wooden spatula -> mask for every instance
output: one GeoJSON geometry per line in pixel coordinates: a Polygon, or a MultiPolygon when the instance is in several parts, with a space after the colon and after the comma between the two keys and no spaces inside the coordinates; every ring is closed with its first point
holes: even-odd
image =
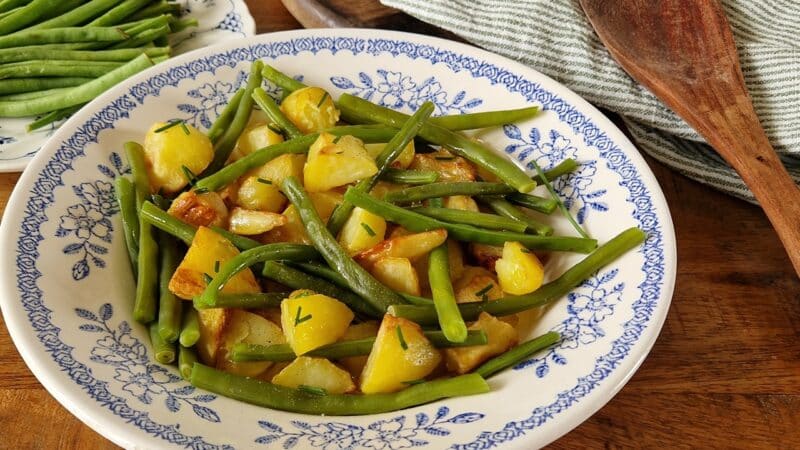
{"type": "Polygon", "coordinates": [[[614,59],[636,80],[648,88],[698,132],[738,173],[754,194],[782,241],[796,271],[800,275],[800,191],[781,163],[759,122],[744,82],[732,33],[718,0],[580,0],[580,4],[600,38],[614,59]]]}

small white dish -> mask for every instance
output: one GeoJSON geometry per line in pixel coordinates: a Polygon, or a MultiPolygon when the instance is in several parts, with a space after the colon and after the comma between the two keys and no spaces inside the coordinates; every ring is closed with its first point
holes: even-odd
{"type": "MultiPolygon", "coordinates": [[[[113,442],[128,448],[353,448],[396,449],[416,446],[430,448],[531,448],[545,445],[577,426],[611,399],[641,364],[657,337],[669,308],[676,272],[675,238],[669,211],[655,178],[632,144],[603,114],[560,84],[524,66],[473,47],[429,37],[378,30],[297,30],[253,37],[187,53],[129,79],[86,106],[55,133],[22,176],[10,200],[0,228],[0,301],[7,326],[24,360],[46,388],[70,411],[113,442]],[[428,99],[436,103],[436,115],[538,105],[544,110],[535,119],[480,134],[481,138],[523,165],[534,157],[544,169],[570,156],[583,163],[578,171],[554,184],[591,235],[603,242],[631,225],[644,229],[649,236],[644,246],[625,255],[546,310],[542,318],[527,328],[523,340],[554,328],[564,335],[563,343],[490,380],[491,394],[451,399],[392,413],[358,417],[323,417],[268,410],[197,390],[179,378],[176,368],[159,366],[152,358],[146,331],[132,319],[133,285],[112,188],[113,179],[129,171],[120,148],[126,140],[141,140],[153,121],[181,118],[205,129],[243,80],[251,61],[257,58],[336,94],[347,91],[407,111],[428,99]]],[[[582,256],[557,253],[548,264],[549,273],[558,274],[582,256]]],[[[562,217],[552,216],[559,234],[574,234],[562,217]]]]}

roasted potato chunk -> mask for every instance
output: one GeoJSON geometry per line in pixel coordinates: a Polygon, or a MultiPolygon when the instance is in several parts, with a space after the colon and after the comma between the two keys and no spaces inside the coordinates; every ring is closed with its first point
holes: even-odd
{"type": "Polygon", "coordinates": [[[272,230],[272,229],[286,224],[288,220],[284,215],[269,212],[259,211],[254,211],[236,207],[231,212],[229,220],[229,231],[241,235],[257,235],[272,230]]]}
{"type": "Polygon", "coordinates": [[[355,207],[350,216],[342,228],[338,239],[343,248],[351,255],[375,246],[384,239],[384,237],[387,225],[385,219],[359,207],[355,207]]]}
{"type": "Polygon", "coordinates": [[[503,248],[499,246],[494,246],[474,243],[470,243],[468,247],[469,253],[480,266],[485,268],[490,271],[495,271],[495,267],[496,261],[502,257],[503,252],[503,248]]]}
{"type": "Polygon", "coordinates": [[[299,356],[320,347],[337,341],[346,331],[354,316],[353,312],[345,305],[334,298],[319,294],[312,294],[287,298],[281,304],[281,322],[284,333],[288,342],[295,354],[299,356]]]}
{"type": "MultiPolygon", "coordinates": [[[[341,341],[357,340],[376,336],[379,328],[379,322],[372,320],[356,324],[351,324],[340,340],[341,341]]],[[[354,377],[358,377],[361,373],[366,363],[368,356],[356,356],[344,358],[338,361],[354,377]]]]}
{"type": "Polygon", "coordinates": [[[193,190],[179,194],[174,200],[166,212],[182,221],[197,226],[209,226],[225,227],[228,219],[228,210],[223,200],[219,194],[215,192],[209,192],[198,194],[193,190]]]}
{"type": "MultiPolygon", "coordinates": [[[[390,164],[391,167],[403,169],[407,168],[413,160],[415,153],[414,141],[411,140],[396,159],[390,164]]],[[[382,152],[386,145],[385,143],[374,143],[370,144],[365,144],[365,148],[372,158],[375,159],[382,152]]]]}
{"type": "Polygon", "coordinates": [[[396,257],[384,257],[377,260],[372,266],[370,272],[376,279],[390,288],[395,291],[418,296],[420,295],[420,282],[416,271],[408,258],[396,257]]]}
{"type": "Polygon", "coordinates": [[[476,177],[476,170],[473,164],[461,157],[455,156],[444,150],[440,150],[434,153],[420,154],[415,155],[409,168],[417,170],[431,170],[439,173],[439,182],[475,181],[476,177]]]}
{"type": "Polygon", "coordinates": [[[283,181],[291,175],[302,181],[303,169],[306,159],[306,155],[284,154],[249,172],[244,176],[237,193],[237,204],[247,209],[274,212],[279,212],[288,202],[279,189],[283,181]]]}
{"type": "Polygon", "coordinates": [[[279,373],[272,378],[272,383],[278,385],[294,388],[305,386],[321,388],[330,394],[341,394],[353,392],[356,388],[349,373],[328,360],[323,358],[299,356],[279,373]]]}
{"type": "Polygon", "coordinates": [[[394,257],[407,258],[413,261],[415,259],[428,254],[431,250],[445,242],[447,235],[446,230],[442,229],[396,237],[382,241],[373,247],[355,255],[354,258],[358,263],[368,269],[378,260],[385,257],[394,257]]]}
{"type": "Polygon", "coordinates": [[[466,347],[448,348],[443,350],[446,366],[452,372],[463,374],[468,372],[490,358],[506,351],[518,343],[518,333],[513,326],[492,316],[483,311],[479,316],[478,320],[469,326],[468,330],[482,330],[487,334],[488,343],[484,345],[466,347]]]}
{"type": "Polygon", "coordinates": [[[190,178],[186,174],[199,174],[212,162],[214,155],[213,145],[207,136],[192,126],[184,123],[171,126],[163,121],[154,124],[146,134],[144,144],[144,159],[151,186],[152,192],[162,191],[167,194],[177,193],[190,183],[190,178]]]}
{"type": "Polygon", "coordinates": [[[318,87],[306,87],[295,91],[290,94],[281,102],[280,109],[297,128],[304,133],[309,133],[322,131],[335,125],[339,121],[340,112],[336,108],[332,98],[326,91],[318,87]]]}
{"type": "Polygon", "coordinates": [[[305,187],[308,192],[318,192],[325,191],[354,182],[373,175],[379,171],[374,161],[369,155],[360,140],[350,136],[343,136],[337,140],[327,133],[322,133],[309,150],[308,158],[303,171],[305,183],[305,187]]]}
{"type": "Polygon", "coordinates": [[[248,155],[256,150],[283,142],[284,138],[281,134],[277,133],[266,123],[258,123],[247,127],[237,141],[236,147],[231,156],[232,161],[248,155]]]}
{"type": "Polygon", "coordinates": [[[535,254],[517,242],[505,242],[503,249],[502,258],[495,263],[495,269],[497,273],[500,284],[504,292],[514,295],[523,295],[534,291],[542,285],[544,276],[544,268],[541,262],[535,254]]]}
{"type": "Polygon", "coordinates": [[[223,332],[229,318],[229,310],[221,308],[214,308],[212,309],[197,310],[199,324],[200,336],[198,341],[195,346],[197,350],[200,360],[205,364],[213,367],[216,363],[218,351],[221,345],[223,332]]]}
{"type": "Polygon", "coordinates": [[[263,372],[271,366],[272,362],[268,361],[234,362],[229,359],[233,350],[234,345],[238,343],[265,345],[283,344],[286,340],[279,326],[259,315],[232,308],[229,313],[229,318],[223,332],[218,356],[216,362],[217,369],[244,376],[253,377],[263,372]]]}
{"type": "Polygon", "coordinates": [[[454,292],[458,303],[464,303],[493,300],[503,297],[503,292],[500,285],[491,272],[481,267],[468,266],[464,268],[462,276],[454,284],[454,292]]]}

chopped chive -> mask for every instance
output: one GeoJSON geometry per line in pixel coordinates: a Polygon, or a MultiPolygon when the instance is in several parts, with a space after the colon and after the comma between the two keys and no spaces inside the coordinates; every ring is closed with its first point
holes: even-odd
{"type": "Polygon", "coordinates": [[[367,224],[363,222],[361,222],[361,225],[368,234],[372,237],[376,236],[376,232],[367,224]]]}
{"type": "Polygon", "coordinates": [[[326,91],[323,96],[321,98],[317,105],[317,108],[321,107],[322,105],[329,96],[329,95],[326,91]]]}
{"type": "Polygon", "coordinates": [[[396,333],[401,346],[403,350],[407,350],[408,349],[408,345],[401,330],[400,325],[396,325],[396,333]]]}
{"type": "MultiPolygon", "coordinates": [[[[183,125],[184,129],[185,128],[185,124],[183,120],[171,120],[165,125],[155,130],[155,133],[160,133],[178,125],[183,125]]],[[[186,129],[187,135],[188,133],[188,129],[186,129]]]]}
{"type": "Polygon", "coordinates": [[[196,180],[196,176],[187,166],[183,165],[182,164],[181,169],[190,185],[194,185],[196,180]]]}
{"type": "Polygon", "coordinates": [[[214,269],[215,273],[218,273],[220,268],[220,261],[218,260],[216,260],[214,264],[214,269]]]}
{"type": "Polygon", "coordinates": [[[341,139],[342,135],[338,135],[340,136],[336,136],[332,142],[335,144],[341,139]]]}
{"type": "Polygon", "coordinates": [[[294,325],[296,326],[302,323],[311,319],[312,315],[311,314],[301,317],[301,313],[302,307],[298,307],[294,325]]]}
{"type": "Polygon", "coordinates": [[[203,277],[206,284],[209,284],[213,279],[209,274],[205,273],[203,273],[203,277]]]}
{"type": "Polygon", "coordinates": [[[480,290],[476,292],[476,296],[482,297],[485,295],[493,288],[494,284],[492,283],[489,284],[480,290]]]}
{"type": "Polygon", "coordinates": [[[449,161],[455,160],[457,158],[454,156],[435,156],[435,158],[436,160],[449,161]]]}
{"type": "Polygon", "coordinates": [[[208,193],[209,191],[207,188],[203,187],[201,188],[197,188],[194,190],[196,194],[201,194],[208,193]]]}
{"type": "Polygon", "coordinates": [[[530,250],[526,248],[522,248],[521,251],[524,253],[531,253],[531,251],[530,250]]]}
{"type": "Polygon", "coordinates": [[[269,123],[267,126],[270,130],[282,136],[283,136],[284,133],[283,130],[273,123],[269,123]]]}
{"type": "Polygon", "coordinates": [[[311,395],[320,396],[327,396],[327,390],[323,388],[319,387],[304,385],[298,385],[297,389],[311,395]]]}
{"type": "Polygon", "coordinates": [[[181,121],[180,125],[181,125],[183,131],[186,135],[190,135],[190,132],[185,123],[186,122],[181,121]]]}
{"type": "Polygon", "coordinates": [[[270,180],[264,179],[265,178],[258,177],[257,180],[258,182],[264,184],[271,185],[274,183],[270,180]]]}
{"type": "Polygon", "coordinates": [[[404,381],[401,383],[408,385],[414,385],[423,383],[427,380],[423,379],[415,379],[417,380],[404,381]]]}

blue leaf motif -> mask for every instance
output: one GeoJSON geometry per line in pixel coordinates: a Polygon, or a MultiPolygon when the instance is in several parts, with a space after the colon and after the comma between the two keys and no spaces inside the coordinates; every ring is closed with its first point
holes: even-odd
{"type": "Polygon", "coordinates": [[[104,303],[100,308],[99,312],[100,318],[104,321],[106,321],[110,319],[113,315],[113,308],[111,304],[109,303],[104,303]]]}
{"type": "Polygon", "coordinates": [[[424,428],[424,431],[431,435],[438,436],[445,436],[450,434],[450,431],[447,430],[442,428],[434,427],[426,427],[428,428],[424,428]]]}
{"type": "Polygon", "coordinates": [[[82,308],[75,308],[75,314],[84,319],[95,321],[99,321],[96,315],[92,312],[82,308]]]}
{"type": "Polygon", "coordinates": [[[255,440],[256,443],[263,444],[269,444],[281,438],[281,435],[277,434],[272,434],[274,435],[267,435],[259,437],[255,440]]]}
{"type": "Polygon", "coordinates": [[[176,107],[181,111],[190,114],[195,114],[201,111],[200,110],[200,109],[192,105],[188,104],[180,104],[176,107]]]}
{"type": "Polygon", "coordinates": [[[191,394],[195,391],[195,387],[190,385],[188,385],[177,389],[173,391],[173,394],[178,395],[187,395],[191,394]]]}
{"type": "Polygon", "coordinates": [[[341,89],[347,89],[354,88],[355,86],[348,78],[342,77],[331,77],[330,80],[335,86],[341,89]]]}
{"type": "Polygon", "coordinates": [[[470,423],[481,419],[485,417],[485,415],[480,413],[471,412],[469,413],[463,413],[455,416],[447,421],[451,423],[462,424],[470,423]]]}
{"type": "Polygon", "coordinates": [[[443,406],[438,409],[435,419],[437,422],[440,418],[441,419],[449,414],[449,409],[447,406],[443,406]]]}
{"type": "Polygon", "coordinates": [[[298,428],[306,430],[308,430],[311,428],[310,424],[309,424],[305,422],[293,420],[291,423],[298,428]]]}
{"type": "Polygon", "coordinates": [[[104,165],[98,165],[97,167],[100,172],[110,178],[115,178],[115,174],[111,169],[104,165]]]}
{"type": "Polygon", "coordinates": [[[458,92],[454,98],[451,103],[454,105],[456,105],[462,102],[466,95],[466,93],[463,89],[462,91],[458,92]]]}
{"type": "Polygon", "coordinates": [[[271,422],[265,421],[258,421],[258,425],[262,428],[269,431],[273,431],[277,433],[282,433],[283,429],[279,426],[271,422]]]}
{"type": "Polygon", "coordinates": [[[194,404],[192,407],[194,413],[198,416],[208,421],[217,423],[220,422],[220,419],[216,412],[215,412],[209,408],[200,405],[194,404]]]}
{"type": "Polygon", "coordinates": [[[174,396],[170,395],[166,398],[165,403],[168,409],[172,412],[176,412],[180,409],[180,405],[178,401],[174,396]]]}
{"type": "Polygon", "coordinates": [[[206,394],[202,394],[204,395],[199,395],[191,398],[195,401],[201,402],[205,403],[210,402],[216,399],[216,395],[206,394]]]}
{"type": "Polygon", "coordinates": [[[81,260],[76,263],[72,268],[72,273],[73,279],[77,280],[81,280],[86,277],[89,273],[89,266],[86,260],[81,260]]]}
{"type": "Polygon", "coordinates": [[[421,412],[416,415],[416,423],[418,427],[421,426],[425,425],[428,421],[429,420],[428,416],[424,413],[421,412]]]}
{"type": "Polygon", "coordinates": [[[73,243],[64,247],[63,252],[63,253],[68,254],[75,254],[79,252],[79,251],[83,249],[83,245],[80,243],[73,243]]]}
{"type": "Polygon", "coordinates": [[[108,250],[104,247],[96,244],[88,243],[88,247],[96,253],[101,254],[107,254],[108,250]]]}
{"type": "Polygon", "coordinates": [[[461,106],[461,110],[471,109],[475,108],[479,106],[483,103],[483,100],[476,98],[470,100],[466,103],[461,106]]]}
{"type": "Polygon", "coordinates": [[[532,128],[530,132],[528,137],[531,143],[534,144],[538,145],[540,141],[540,133],[538,129],[536,128],[532,128]]]}
{"type": "Polygon", "coordinates": [[[566,365],[567,363],[567,359],[563,357],[563,356],[559,354],[554,352],[552,358],[553,361],[557,364],[562,365],[566,365]]]}
{"type": "Polygon", "coordinates": [[[283,448],[288,450],[288,449],[292,448],[298,443],[299,439],[298,437],[294,436],[292,436],[284,441],[283,448]]]}
{"type": "Polygon", "coordinates": [[[503,127],[504,134],[508,137],[512,139],[516,139],[518,140],[522,139],[521,131],[516,125],[510,124],[504,124],[503,127]]]}
{"type": "Polygon", "coordinates": [[[537,377],[541,378],[545,376],[549,371],[549,367],[547,364],[543,364],[539,366],[538,366],[536,370],[536,373],[537,377]]]}
{"type": "Polygon", "coordinates": [[[92,332],[101,332],[105,331],[103,328],[97,325],[91,324],[84,324],[79,326],[79,329],[83,331],[92,332]]]}
{"type": "Polygon", "coordinates": [[[364,72],[360,72],[359,74],[359,78],[362,83],[363,84],[368,87],[373,87],[373,82],[371,78],[365,73],[364,72]]]}

